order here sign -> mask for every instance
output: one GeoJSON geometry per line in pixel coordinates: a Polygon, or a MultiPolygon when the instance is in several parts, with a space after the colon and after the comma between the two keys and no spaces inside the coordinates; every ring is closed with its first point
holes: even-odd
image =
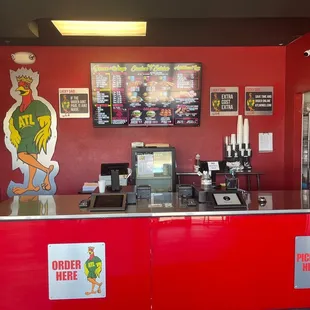
{"type": "Polygon", "coordinates": [[[71,244],[52,244],[48,245],[48,265],[49,287],[49,298],[53,300],[62,299],[98,298],[102,298],[106,297],[106,279],[105,250],[105,243],[73,243],[71,244]]]}
{"type": "Polygon", "coordinates": [[[297,289],[310,288],[310,236],[297,236],[295,239],[295,260],[294,281],[294,285],[295,289],[297,289]]]}

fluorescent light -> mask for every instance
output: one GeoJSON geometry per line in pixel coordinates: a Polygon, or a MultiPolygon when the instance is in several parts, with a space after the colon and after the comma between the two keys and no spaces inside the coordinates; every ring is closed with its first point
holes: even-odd
{"type": "Polygon", "coordinates": [[[146,30],[147,24],[146,22],[118,21],[73,21],[51,20],[54,25],[63,36],[146,36],[146,30]]]}

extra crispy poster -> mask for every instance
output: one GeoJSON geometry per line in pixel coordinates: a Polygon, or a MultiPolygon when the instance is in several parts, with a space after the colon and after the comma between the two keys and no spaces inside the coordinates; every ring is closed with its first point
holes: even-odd
{"type": "Polygon", "coordinates": [[[213,116],[237,116],[238,114],[238,106],[239,108],[238,99],[238,94],[239,90],[238,87],[211,87],[210,90],[210,115],[213,116]]]}

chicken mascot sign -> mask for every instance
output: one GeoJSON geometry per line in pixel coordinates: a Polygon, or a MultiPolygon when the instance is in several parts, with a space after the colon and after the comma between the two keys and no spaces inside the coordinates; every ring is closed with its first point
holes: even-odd
{"type": "Polygon", "coordinates": [[[21,195],[53,195],[56,191],[55,177],[58,173],[59,167],[57,162],[51,160],[54,153],[57,137],[57,120],[55,111],[50,103],[43,98],[38,96],[39,73],[26,68],[22,68],[15,71],[11,70],[10,75],[12,86],[10,94],[16,101],[8,111],[4,120],[3,127],[5,135],[5,142],[7,149],[11,152],[12,160],[12,170],[19,169],[24,176],[24,181],[20,184],[16,183],[12,180],[9,185],[7,191],[8,196],[21,195]]]}

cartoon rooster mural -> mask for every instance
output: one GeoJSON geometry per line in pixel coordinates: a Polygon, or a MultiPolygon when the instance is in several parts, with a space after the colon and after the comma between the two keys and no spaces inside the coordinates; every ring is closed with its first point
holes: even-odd
{"type": "MultiPolygon", "coordinates": [[[[29,194],[40,191],[41,194],[52,189],[50,177],[55,167],[55,165],[50,163],[50,159],[54,151],[56,136],[55,131],[53,135],[52,123],[56,132],[55,121],[55,116],[52,116],[53,109],[45,99],[37,96],[37,89],[39,74],[23,68],[15,72],[11,70],[11,78],[13,86],[11,90],[11,95],[18,101],[8,112],[4,124],[4,130],[6,134],[6,143],[7,147],[12,153],[13,164],[21,169],[25,177],[24,184],[18,185],[13,185],[11,189],[13,195],[18,195],[29,194]],[[41,171],[42,177],[35,184],[34,181],[37,171],[41,171]],[[48,153],[48,143],[52,139],[53,148],[48,153]]],[[[58,168],[58,164],[56,163],[56,171],[58,168]]]]}
{"type": "Polygon", "coordinates": [[[102,282],[98,283],[96,279],[99,278],[102,270],[102,263],[101,259],[94,254],[94,247],[88,247],[89,258],[87,260],[84,265],[84,272],[87,278],[87,279],[92,285],[91,291],[84,293],[87,295],[96,294],[95,287],[98,286],[97,293],[100,294],[101,290],[102,282]]]}

